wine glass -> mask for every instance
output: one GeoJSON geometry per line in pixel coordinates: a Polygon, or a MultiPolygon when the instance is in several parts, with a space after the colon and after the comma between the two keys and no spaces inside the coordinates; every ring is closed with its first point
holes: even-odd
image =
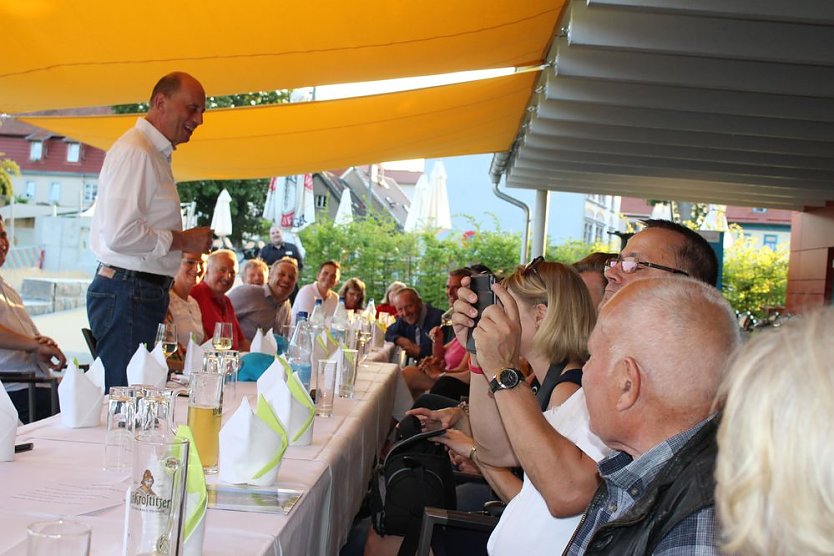
{"type": "Polygon", "coordinates": [[[213,347],[218,351],[225,351],[232,348],[232,323],[226,322],[216,322],[212,342],[213,347]]]}
{"type": "Polygon", "coordinates": [[[155,339],[155,344],[161,344],[163,353],[167,360],[177,349],[177,339],[176,326],[172,323],[160,323],[158,326],[155,339]]]}

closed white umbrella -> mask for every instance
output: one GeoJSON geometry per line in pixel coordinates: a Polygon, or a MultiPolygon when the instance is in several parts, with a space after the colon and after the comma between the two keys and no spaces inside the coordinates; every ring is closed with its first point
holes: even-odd
{"type": "Polygon", "coordinates": [[[672,213],[671,204],[665,203],[656,203],[653,208],[651,215],[651,219],[672,221],[672,213]]]}
{"type": "Polygon", "coordinates": [[[346,188],[343,191],[334,221],[336,225],[346,225],[353,222],[353,217],[351,195],[350,189],[346,188]]]}
{"type": "Polygon", "coordinates": [[[273,176],[270,181],[262,217],[267,220],[273,223],[280,223],[283,200],[283,187],[279,178],[273,176]]]}
{"type": "Polygon", "coordinates": [[[432,169],[431,178],[427,179],[425,175],[421,175],[416,185],[414,194],[404,227],[407,232],[426,230],[433,231],[448,230],[452,228],[447,189],[446,185],[447,177],[444,165],[441,161],[437,161],[432,169]]]}
{"type": "Polygon", "coordinates": [[[219,195],[217,199],[212,217],[211,226],[217,236],[222,238],[232,234],[232,222],[230,206],[231,201],[231,197],[227,190],[224,188],[219,195]]]}

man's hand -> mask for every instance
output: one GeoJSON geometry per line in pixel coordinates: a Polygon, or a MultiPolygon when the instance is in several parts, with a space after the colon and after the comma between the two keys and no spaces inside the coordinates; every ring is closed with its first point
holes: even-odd
{"type": "Polygon", "coordinates": [[[57,346],[54,341],[46,337],[39,336],[35,338],[38,342],[32,351],[36,356],[39,362],[46,365],[53,370],[61,370],[66,364],[66,357],[63,353],[57,346]]]}
{"type": "Polygon", "coordinates": [[[414,358],[420,358],[421,347],[417,344],[407,338],[401,336],[396,339],[395,344],[400,347],[405,351],[407,355],[414,358]]]}
{"type": "Polygon", "coordinates": [[[171,250],[177,250],[198,253],[209,253],[213,238],[213,230],[208,227],[197,227],[182,231],[172,231],[173,237],[171,246],[171,250]]]}
{"type": "Polygon", "coordinates": [[[517,303],[504,287],[499,284],[494,284],[492,289],[501,303],[492,305],[485,309],[478,324],[473,333],[477,351],[478,362],[488,380],[492,379],[499,370],[506,367],[518,367],[521,332],[521,326],[517,303]]]}

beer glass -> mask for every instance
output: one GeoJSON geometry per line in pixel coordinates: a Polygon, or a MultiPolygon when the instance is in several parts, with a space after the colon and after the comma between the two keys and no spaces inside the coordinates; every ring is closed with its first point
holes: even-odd
{"type": "Polygon", "coordinates": [[[152,386],[142,385],[137,387],[135,429],[138,433],[156,430],[160,432],[173,432],[174,428],[173,421],[174,403],[174,390],[167,388],[159,388],[152,386]]]}
{"type": "Polygon", "coordinates": [[[111,387],[109,396],[105,440],[105,458],[104,467],[108,470],[129,470],[131,463],[132,446],[134,431],[134,416],[136,409],[136,399],[130,387],[111,387]]]}
{"type": "Polygon", "coordinates": [[[317,415],[323,417],[328,417],[332,416],[337,368],[337,361],[321,360],[318,365],[315,406],[317,415]]]}
{"type": "Polygon", "coordinates": [[[222,396],[225,372],[205,371],[191,373],[187,423],[192,432],[205,473],[212,474],[217,472],[219,445],[219,433],[221,424],[222,406],[222,396]]]}
{"type": "Polygon", "coordinates": [[[152,431],[138,434],[135,439],[127,508],[127,522],[124,554],[131,556],[149,554],[159,555],[180,554],[181,548],[189,448],[188,440],[179,438],[169,434],[152,431]]]}

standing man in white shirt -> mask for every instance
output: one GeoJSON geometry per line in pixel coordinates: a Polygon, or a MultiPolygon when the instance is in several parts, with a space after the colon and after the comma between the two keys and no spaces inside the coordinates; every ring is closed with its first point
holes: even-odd
{"type": "Polygon", "coordinates": [[[126,368],[129,359],[141,343],[152,345],[158,324],[164,320],[169,300],[169,289],[180,264],[181,252],[208,253],[212,239],[212,230],[206,226],[183,231],[179,197],[171,166],[171,155],[177,145],[188,141],[196,128],[202,124],[205,107],[205,91],[197,80],[186,73],[174,72],[163,77],[153,89],[147,114],[115,142],[106,156],[99,179],[97,201],[91,229],[91,246],[100,263],[87,295],[87,309],[91,330],[97,342],[97,350],[106,370],[105,387],[127,385],[126,368]]]}

